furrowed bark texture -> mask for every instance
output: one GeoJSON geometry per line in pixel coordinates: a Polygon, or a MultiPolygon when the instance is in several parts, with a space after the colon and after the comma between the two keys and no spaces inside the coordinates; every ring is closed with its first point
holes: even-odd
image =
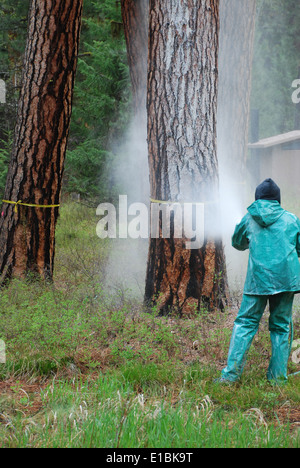
{"type": "MultiPolygon", "coordinates": [[[[32,0],[29,17],[29,29],[25,55],[22,88],[19,103],[15,137],[4,197],[5,200],[43,205],[59,204],[65,157],[71,115],[73,91],[78,52],[82,6],[82,0],[32,0]]],[[[55,228],[58,215],[58,208],[32,208],[19,205],[15,214],[14,205],[4,204],[0,226],[0,273],[3,281],[12,276],[22,276],[30,270],[44,278],[52,278],[55,246],[55,228]]]]}
{"type": "MultiPolygon", "coordinates": [[[[241,185],[245,182],[246,172],[246,166],[250,109],[251,82],[256,11],[256,0],[222,0],[220,11],[220,38],[219,71],[218,120],[218,156],[222,171],[227,180],[232,186],[232,196],[242,194],[241,185]]],[[[243,201],[241,197],[241,206],[243,201]]]]}
{"type": "Polygon", "coordinates": [[[218,69],[219,0],[164,1],[160,0],[150,0],[149,64],[148,73],[148,140],[151,195],[156,200],[187,202],[205,202],[205,245],[199,250],[185,250],[185,239],[151,239],[150,243],[146,282],[145,301],[157,303],[163,314],[172,306],[184,313],[188,313],[200,307],[201,303],[211,308],[217,307],[223,308],[227,293],[227,284],[225,262],[222,242],[220,237],[218,203],[218,167],[216,143],[216,128],[218,69]]]}

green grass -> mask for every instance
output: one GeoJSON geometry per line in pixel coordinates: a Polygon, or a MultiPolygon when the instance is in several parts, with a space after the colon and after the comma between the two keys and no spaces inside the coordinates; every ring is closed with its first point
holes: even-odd
{"type": "MultiPolygon", "coordinates": [[[[237,386],[221,387],[213,382],[226,362],[234,314],[229,310],[224,313],[209,314],[203,311],[193,318],[157,317],[153,311],[145,310],[139,298],[105,282],[106,269],[113,244],[98,240],[95,231],[97,221],[94,209],[75,204],[64,204],[58,227],[55,281],[51,284],[15,280],[0,294],[0,339],[5,340],[7,361],[0,365],[0,447],[92,447],[123,448],[268,447],[299,447],[300,391],[300,377],[292,377],[285,387],[271,386],[265,377],[271,350],[266,321],[262,322],[258,335],[251,349],[242,381],[237,386]]],[[[299,315],[295,309],[295,335],[299,334],[299,315]]],[[[294,372],[300,368],[290,362],[289,371],[294,372]]]]}
{"type": "MultiPolygon", "coordinates": [[[[173,377],[168,377],[165,369],[146,368],[139,378],[127,369],[123,372],[114,370],[93,378],[53,379],[39,394],[39,411],[34,408],[34,397],[21,387],[20,383],[11,389],[10,401],[2,396],[0,400],[2,407],[0,434],[2,447],[57,447],[142,448],[194,448],[198,447],[231,448],[262,447],[266,448],[285,447],[299,447],[299,436],[292,434],[289,425],[277,425],[276,421],[270,422],[261,408],[238,404],[235,398],[241,397],[245,390],[237,389],[237,397],[232,389],[219,390],[215,385],[210,384],[203,374],[198,374],[197,382],[188,378],[189,371],[179,370],[173,371],[173,377]],[[135,388],[138,380],[141,387],[139,391],[135,388]]],[[[273,390],[272,399],[280,398],[280,392],[273,390]]],[[[260,398],[264,398],[264,388],[260,390],[260,398]]]]}

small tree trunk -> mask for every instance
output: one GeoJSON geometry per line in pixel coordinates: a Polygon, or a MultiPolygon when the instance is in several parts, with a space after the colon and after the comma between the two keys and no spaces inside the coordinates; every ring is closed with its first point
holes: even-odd
{"type": "Polygon", "coordinates": [[[130,150],[128,165],[128,169],[133,171],[127,176],[130,183],[129,192],[133,194],[136,200],[140,199],[147,203],[149,199],[149,172],[147,162],[147,116],[146,107],[147,85],[147,69],[148,47],[149,0],[121,0],[122,14],[127,50],[128,61],[132,86],[133,108],[133,115],[131,125],[129,130],[132,146],[130,150]]]}
{"type": "MultiPolygon", "coordinates": [[[[31,4],[28,36],[25,57],[22,87],[19,104],[14,144],[7,179],[4,199],[9,201],[45,205],[59,205],[65,157],[71,115],[73,91],[78,52],[82,6],[83,0],[32,0],[31,4]]],[[[36,208],[19,205],[16,212],[14,205],[4,204],[0,227],[0,272],[2,281],[12,276],[24,276],[28,271],[36,273],[43,278],[52,279],[55,243],[55,228],[58,215],[58,208],[36,208]]]]}
{"type": "Polygon", "coordinates": [[[185,239],[150,239],[145,299],[158,305],[162,314],[174,307],[183,313],[189,313],[204,304],[210,308],[218,307],[223,309],[227,294],[227,281],[224,255],[219,226],[218,197],[218,166],[216,144],[216,124],[218,68],[219,0],[192,0],[188,2],[156,0],[150,0],[150,25],[148,81],[148,139],[151,195],[155,200],[186,202],[205,202],[205,243],[201,249],[189,250],[185,248],[185,239]]]}
{"type": "Polygon", "coordinates": [[[122,14],[127,50],[128,60],[132,85],[134,106],[136,113],[145,112],[146,107],[147,73],[148,39],[148,30],[149,2],[148,0],[121,0],[122,14]]]}

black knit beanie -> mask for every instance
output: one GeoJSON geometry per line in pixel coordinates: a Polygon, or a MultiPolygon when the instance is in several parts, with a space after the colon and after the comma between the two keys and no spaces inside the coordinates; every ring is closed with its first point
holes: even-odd
{"type": "Polygon", "coordinates": [[[280,189],[274,181],[270,178],[269,178],[265,180],[256,188],[255,196],[255,200],[261,199],[270,200],[277,200],[280,204],[281,202],[281,194],[280,189]]]}

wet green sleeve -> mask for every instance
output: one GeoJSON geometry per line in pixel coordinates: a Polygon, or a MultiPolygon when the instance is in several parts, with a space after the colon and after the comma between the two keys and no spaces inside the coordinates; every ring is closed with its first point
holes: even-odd
{"type": "Polygon", "coordinates": [[[247,216],[246,216],[242,219],[241,223],[236,226],[234,233],[232,237],[232,246],[236,249],[242,251],[243,251],[249,248],[249,241],[247,235],[247,216]]]}
{"type": "Polygon", "coordinates": [[[296,248],[298,256],[299,258],[300,256],[300,221],[298,218],[297,220],[298,230],[297,239],[296,248]]]}

